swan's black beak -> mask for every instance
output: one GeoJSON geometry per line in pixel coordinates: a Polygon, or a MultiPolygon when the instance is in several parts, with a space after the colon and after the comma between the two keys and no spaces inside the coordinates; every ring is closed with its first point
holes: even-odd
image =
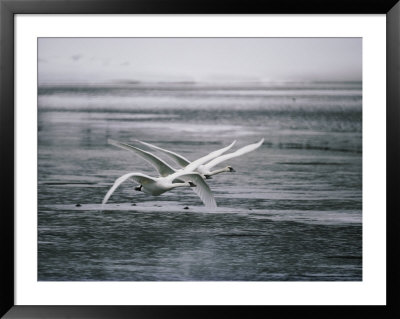
{"type": "Polygon", "coordinates": [[[195,185],[194,183],[190,181],[188,182],[191,188],[192,187],[196,187],[196,183],[195,185]]]}
{"type": "Polygon", "coordinates": [[[143,186],[141,185],[138,186],[134,188],[136,191],[141,191],[143,186]]]}
{"type": "Polygon", "coordinates": [[[233,168],[229,166],[230,167],[228,167],[230,172],[236,172],[233,168]]]}
{"type": "Polygon", "coordinates": [[[212,179],[211,175],[204,175],[206,179],[212,179]]]}

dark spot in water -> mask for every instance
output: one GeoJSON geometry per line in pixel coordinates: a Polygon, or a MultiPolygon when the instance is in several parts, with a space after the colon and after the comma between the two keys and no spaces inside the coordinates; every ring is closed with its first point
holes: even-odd
{"type": "Polygon", "coordinates": [[[183,208],[185,209],[189,209],[189,207],[187,206],[185,207],[183,208]]]}
{"type": "Polygon", "coordinates": [[[77,207],[81,207],[81,204],[77,203],[79,204],[74,205],[77,207]]]}
{"type": "Polygon", "coordinates": [[[136,206],[136,204],[134,203],[132,203],[131,206],[136,206]]]}

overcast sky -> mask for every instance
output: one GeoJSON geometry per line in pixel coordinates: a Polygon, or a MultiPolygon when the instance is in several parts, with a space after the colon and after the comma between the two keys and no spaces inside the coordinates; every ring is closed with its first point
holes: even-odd
{"type": "Polygon", "coordinates": [[[40,38],[38,52],[39,83],[89,83],[123,81],[245,81],[362,81],[362,38],[196,38],[49,38],[40,38]]]}

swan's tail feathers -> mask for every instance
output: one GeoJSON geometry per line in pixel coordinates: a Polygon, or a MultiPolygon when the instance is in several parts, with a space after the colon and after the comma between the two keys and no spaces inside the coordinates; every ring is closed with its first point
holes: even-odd
{"type": "Polygon", "coordinates": [[[200,198],[204,204],[207,208],[211,208],[213,209],[217,207],[217,205],[213,195],[209,187],[202,177],[199,173],[185,173],[187,174],[180,175],[179,178],[180,179],[185,181],[194,183],[197,187],[191,187],[191,188],[200,198]]]}

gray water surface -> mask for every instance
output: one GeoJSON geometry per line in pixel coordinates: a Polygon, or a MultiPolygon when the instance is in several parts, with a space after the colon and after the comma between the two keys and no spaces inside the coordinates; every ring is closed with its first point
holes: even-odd
{"type": "MultiPolygon", "coordinates": [[[[126,85],[80,86],[41,86],[38,92],[38,281],[357,281],[362,280],[362,99],[360,83],[297,83],[273,85],[258,85],[140,84],[126,85]],[[108,137],[137,146],[136,140],[143,140],[180,153],[192,161],[237,139],[237,143],[233,150],[264,138],[264,144],[255,151],[217,166],[232,165],[237,172],[217,175],[207,181],[216,198],[218,209],[210,212],[190,189],[179,188],[155,197],[134,190],[135,182],[126,182],[119,187],[102,211],[101,201],[117,177],[129,172],[141,172],[153,176],[158,176],[153,167],[132,153],[107,144],[108,137]]],[[[162,154],[157,153],[162,159],[174,163],[162,154]]]]}

